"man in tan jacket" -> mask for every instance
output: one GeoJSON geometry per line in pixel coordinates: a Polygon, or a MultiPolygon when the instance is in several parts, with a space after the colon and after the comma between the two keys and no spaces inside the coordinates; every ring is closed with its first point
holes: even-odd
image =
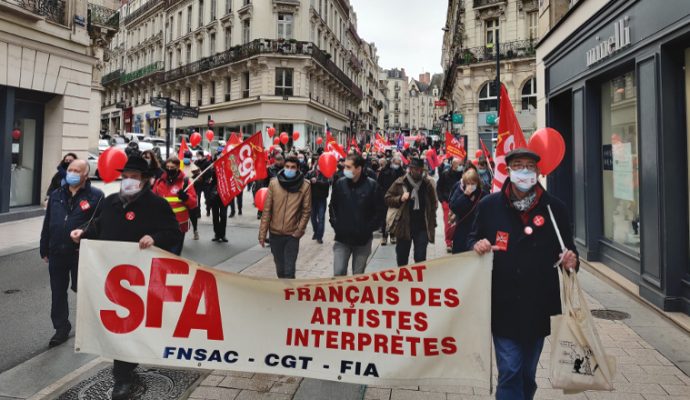
{"type": "Polygon", "coordinates": [[[299,240],[303,236],[311,214],[311,190],[309,182],[305,180],[299,169],[299,162],[296,157],[291,156],[286,158],[284,167],[269,184],[259,231],[259,242],[263,247],[266,241],[267,231],[271,233],[270,241],[271,251],[274,257],[278,278],[295,279],[296,261],[299,249],[299,240]]]}

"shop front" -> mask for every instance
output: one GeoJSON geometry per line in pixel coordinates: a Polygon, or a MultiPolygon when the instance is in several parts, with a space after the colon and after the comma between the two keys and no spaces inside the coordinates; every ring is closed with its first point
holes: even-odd
{"type": "Polygon", "coordinates": [[[566,142],[567,152],[563,164],[549,179],[549,189],[568,204],[572,210],[576,240],[581,256],[590,261],[599,261],[638,285],[640,296],[664,310],[690,312],[689,166],[690,64],[690,3],[686,0],[668,0],[661,8],[656,0],[611,1],[597,14],[577,29],[553,51],[544,57],[547,125],[560,130],[566,142]]]}

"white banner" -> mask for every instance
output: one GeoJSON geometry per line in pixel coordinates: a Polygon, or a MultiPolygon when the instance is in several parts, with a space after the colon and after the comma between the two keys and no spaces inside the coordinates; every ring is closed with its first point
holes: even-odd
{"type": "Polygon", "coordinates": [[[479,381],[488,386],[491,370],[490,298],[492,254],[481,257],[467,253],[414,265],[357,276],[314,280],[284,280],[257,278],[214,270],[158,249],[139,250],[137,243],[84,240],[81,245],[79,265],[76,350],[125,361],[176,367],[216,369],[289,375],[364,384],[391,385],[457,385],[464,381],[479,381]]]}

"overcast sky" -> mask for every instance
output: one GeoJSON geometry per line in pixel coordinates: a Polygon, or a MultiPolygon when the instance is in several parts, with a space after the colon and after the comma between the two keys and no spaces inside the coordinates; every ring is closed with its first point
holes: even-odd
{"type": "Polygon", "coordinates": [[[362,39],[376,44],[379,57],[379,64],[383,69],[404,68],[408,76],[417,79],[420,72],[442,73],[441,62],[441,54],[443,33],[441,29],[445,23],[447,4],[447,0],[350,0],[358,17],[358,33],[362,39]]]}

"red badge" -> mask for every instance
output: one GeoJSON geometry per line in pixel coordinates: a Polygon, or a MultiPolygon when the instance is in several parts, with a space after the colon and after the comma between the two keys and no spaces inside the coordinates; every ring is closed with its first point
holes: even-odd
{"type": "Polygon", "coordinates": [[[86,210],[90,209],[90,205],[88,201],[86,200],[82,200],[80,203],[80,207],[82,211],[88,211],[86,210]]]}
{"type": "Polygon", "coordinates": [[[135,219],[135,213],[131,211],[126,213],[125,218],[129,221],[131,221],[135,219]]]}
{"type": "Polygon", "coordinates": [[[524,229],[524,233],[527,235],[532,235],[533,233],[533,228],[529,226],[526,226],[524,229]]]}
{"type": "Polygon", "coordinates": [[[498,249],[503,251],[507,251],[508,247],[509,237],[509,233],[500,231],[497,231],[495,244],[498,248],[498,249]]]}
{"type": "Polygon", "coordinates": [[[540,215],[536,215],[533,219],[533,222],[535,226],[540,227],[544,225],[545,221],[544,217],[540,215]]]}

